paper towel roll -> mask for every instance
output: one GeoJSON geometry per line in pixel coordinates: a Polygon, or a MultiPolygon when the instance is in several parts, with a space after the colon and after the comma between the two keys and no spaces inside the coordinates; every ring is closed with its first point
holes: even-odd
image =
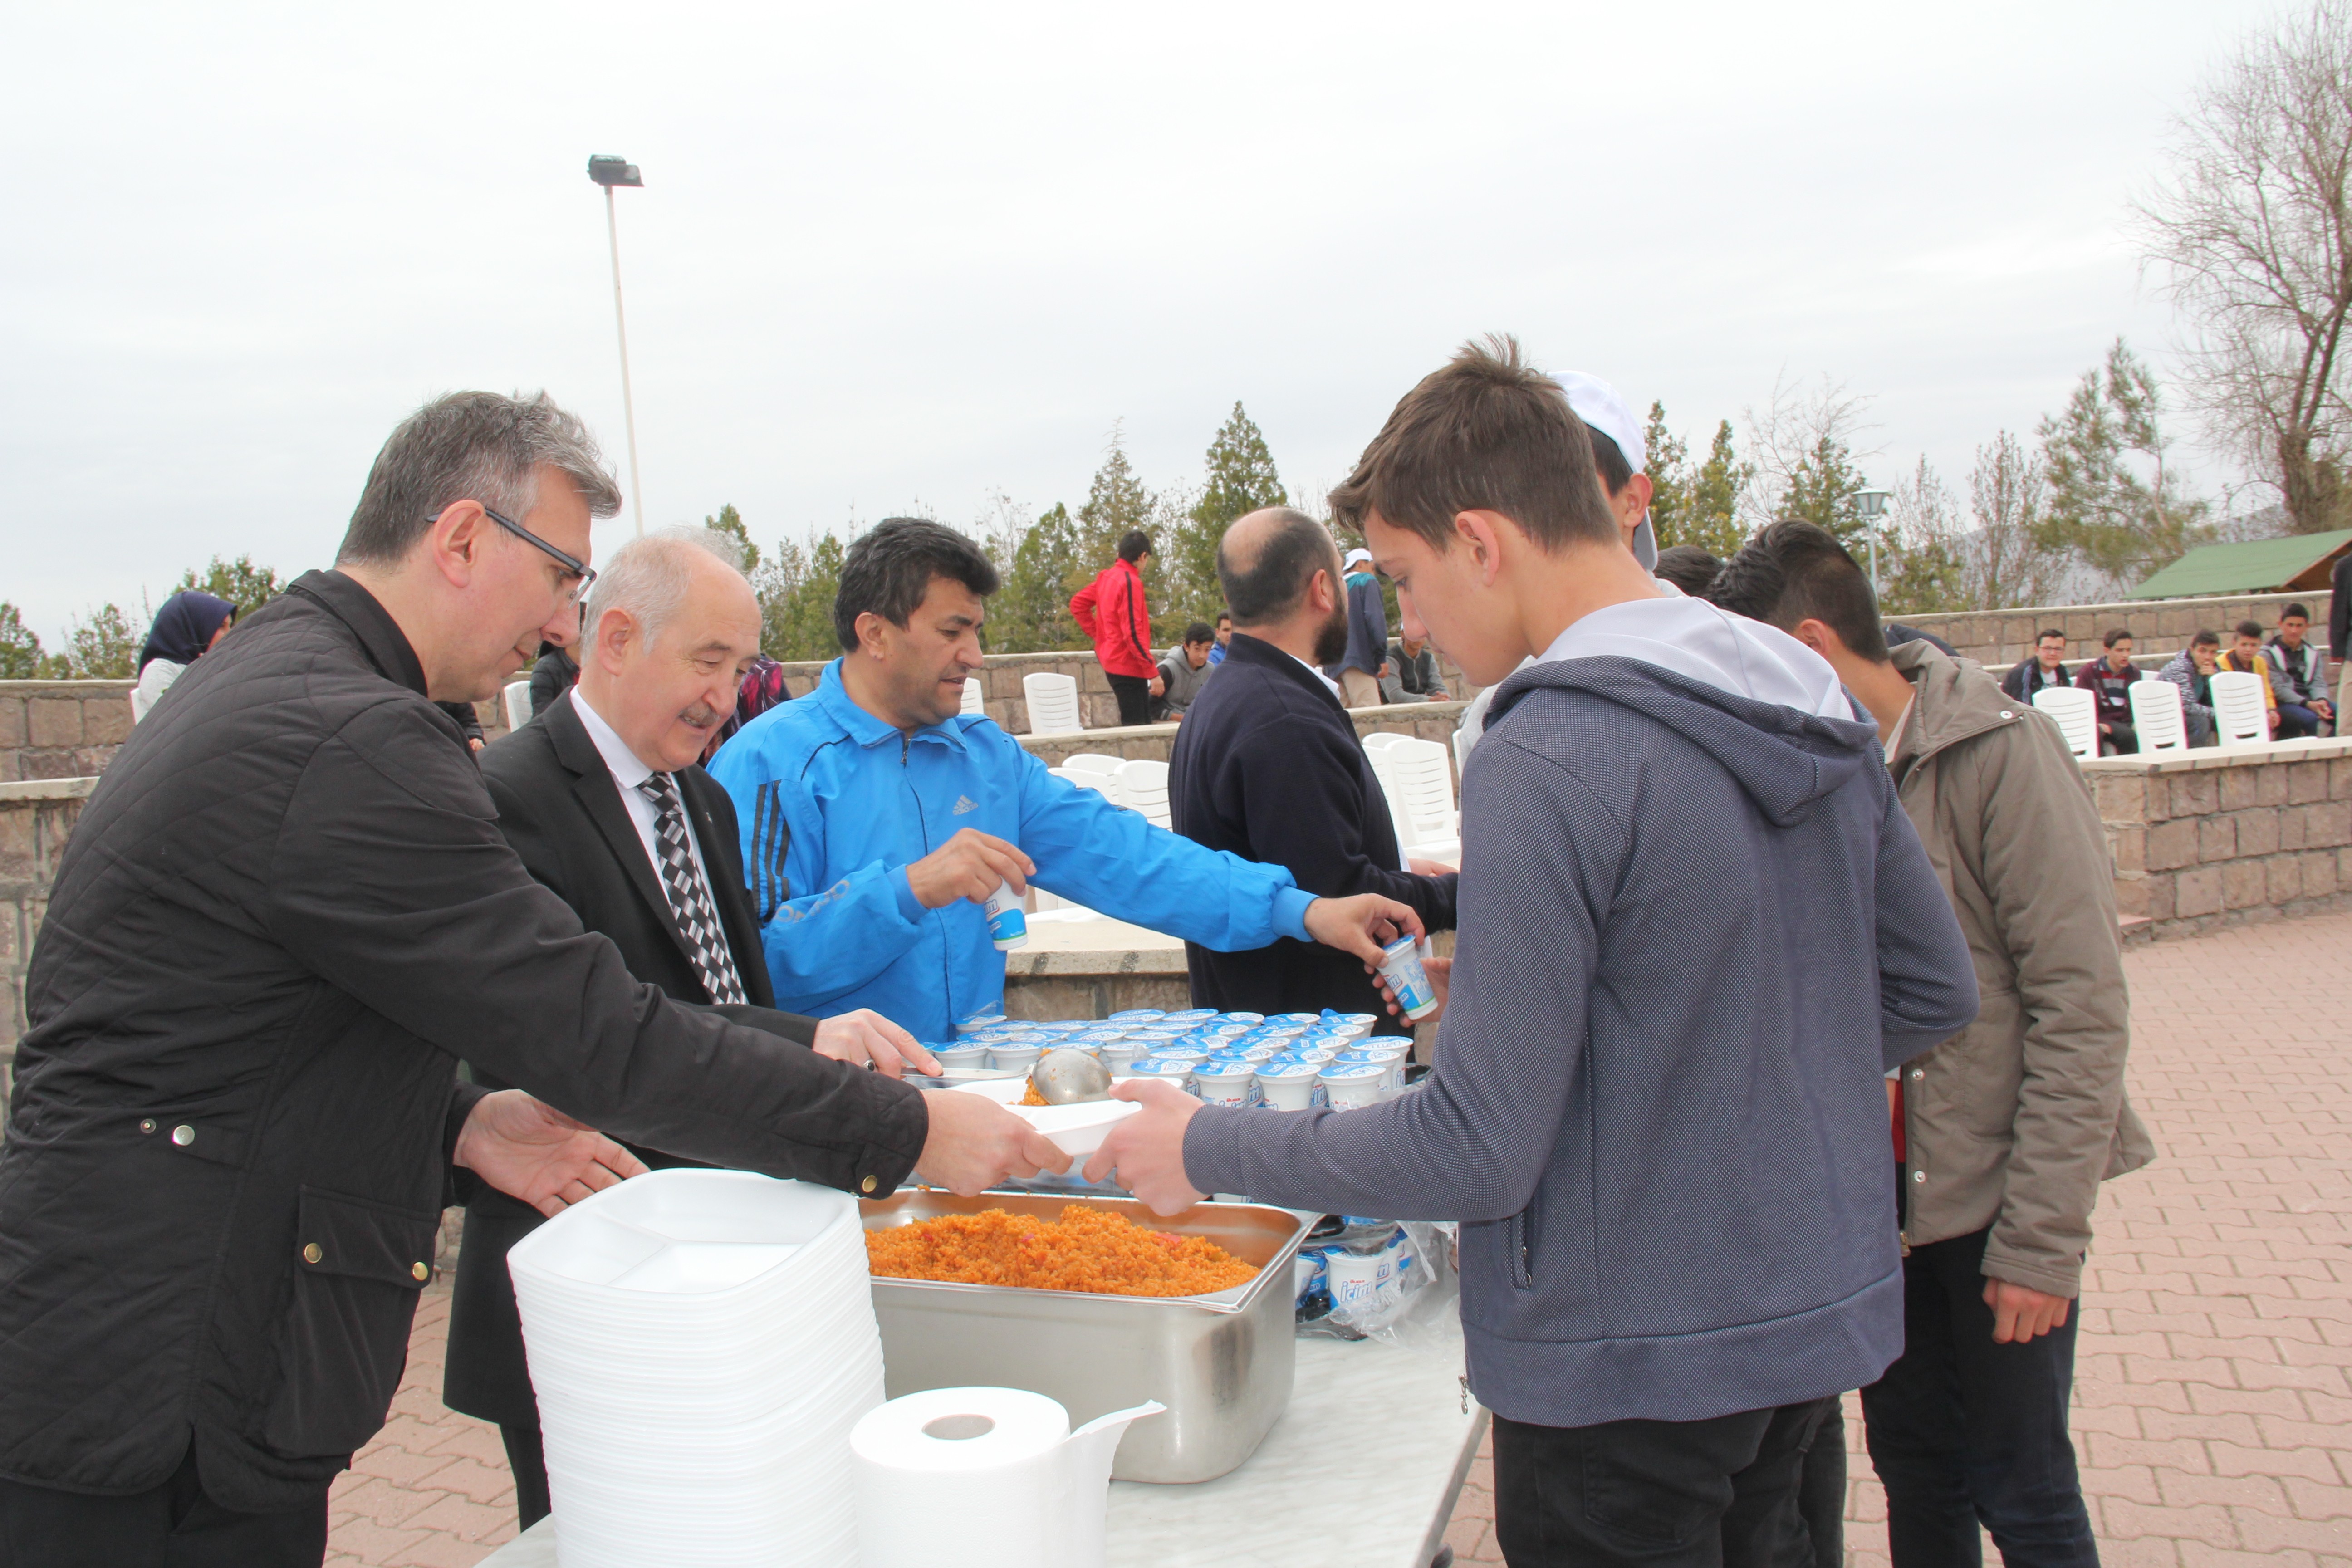
{"type": "Polygon", "coordinates": [[[1031,1568],[1058,1555],[1059,1513],[1067,1508],[1062,1447],[1069,1432],[1066,1412],[1058,1402],[1030,1391],[993,1387],[933,1389],[900,1397],[866,1413],[850,1434],[862,1568],[932,1568],[950,1562],[961,1568],[1031,1568]]]}

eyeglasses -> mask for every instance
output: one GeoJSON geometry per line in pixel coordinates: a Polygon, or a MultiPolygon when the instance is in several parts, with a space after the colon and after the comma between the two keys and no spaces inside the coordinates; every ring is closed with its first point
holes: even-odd
{"type": "Polygon", "coordinates": [[[583,605],[598,574],[583,562],[554,546],[499,512],[485,506],[483,510],[492,521],[509,532],[534,546],[555,561],[580,580],[569,590],[567,602],[575,605],[583,605]]]}

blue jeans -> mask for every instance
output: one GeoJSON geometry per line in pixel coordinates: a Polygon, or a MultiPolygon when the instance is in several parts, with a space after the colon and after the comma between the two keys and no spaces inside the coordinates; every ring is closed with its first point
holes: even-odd
{"type": "Polygon", "coordinates": [[[1867,1448],[1888,1497],[1890,1550],[1894,1568],[1977,1568],[1981,1562],[1979,1522],[1990,1533],[2008,1568],[2097,1568],[2097,1551],[2082,1496],[2067,1426],[2077,1322],[2074,1310],[2063,1327],[2023,1343],[1996,1344],[1981,1268],[1987,1233],[1982,1231],[1912,1249],[1905,1263],[1906,1342],[1904,1352],[1877,1383],[1862,1390],[1867,1448]]]}

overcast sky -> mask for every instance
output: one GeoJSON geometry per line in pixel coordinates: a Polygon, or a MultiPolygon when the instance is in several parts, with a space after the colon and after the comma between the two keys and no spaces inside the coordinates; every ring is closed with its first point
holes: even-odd
{"type": "Polygon", "coordinates": [[[1082,497],[1116,420],[1148,483],[1196,479],[1202,447],[1239,397],[1294,487],[1339,479],[1399,395],[1474,331],[1515,331],[1539,365],[1599,374],[1694,438],[1791,380],[1827,374],[1874,397],[1873,478],[1889,480],[1923,453],[1958,485],[1976,446],[2004,427],[2025,434],[2120,331],[2162,361],[2171,315],[2138,267],[2126,206],[2159,172],[2166,117],[2219,54],[2273,7],[2228,0],[2034,0],[1924,8],[1880,4],[956,5],[209,5],[23,6],[12,15],[0,86],[9,169],[0,222],[0,497],[8,541],[0,590],[53,647],[74,614],[164,595],[184,567],[244,552],[289,574],[328,563],[376,447],[405,411],[443,389],[544,387],[588,418],[628,482],[602,198],[583,172],[592,152],[637,161],[647,185],[620,194],[620,233],[647,523],[682,522],[734,501],[761,541],[913,508],[969,523],[1000,490],[1032,510],[1082,497]]]}

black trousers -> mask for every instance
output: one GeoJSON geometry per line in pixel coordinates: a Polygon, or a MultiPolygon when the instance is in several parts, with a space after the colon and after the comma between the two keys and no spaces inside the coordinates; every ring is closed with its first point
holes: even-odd
{"type": "Polygon", "coordinates": [[[1913,1248],[1905,1264],[1906,1349],[1879,1382],[1862,1391],[1867,1447],[1888,1497],[1890,1549],[1894,1568],[1977,1568],[1981,1560],[1979,1523],[1990,1533],[2008,1568],[2097,1568],[2097,1550],[2080,1489],[2067,1424],[2077,1325],[2073,1311],[2064,1326],[2024,1343],[1996,1344],[1982,1269],[1986,1231],[1913,1248]]]}
{"type": "Polygon", "coordinates": [[[1125,726],[1140,726],[1150,722],[1150,679],[1106,673],[1118,703],[1120,725],[1125,726]]]}
{"type": "Polygon", "coordinates": [[[1801,1479],[1811,1447],[1822,1433],[1825,1401],[1812,1401],[1691,1422],[1627,1420],[1574,1428],[1548,1427],[1494,1417],[1496,1535],[1508,1564],[1519,1568],[1815,1568],[1815,1552],[1800,1506],[1801,1479]]]}
{"type": "Polygon", "coordinates": [[[328,1535],[327,1488],[321,1487],[314,1502],[286,1513],[235,1513],[212,1500],[202,1489],[192,1447],[173,1475],[160,1486],[129,1496],[98,1497],[0,1480],[0,1564],[7,1568],[318,1568],[324,1557],[328,1535]]]}
{"type": "Polygon", "coordinates": [[[499,1428],[516,1489],[520,1530],[527,1531],[550,1514],[551,1506],[541,1431],[537,1426],[502,1425],[499,1428]]]}

